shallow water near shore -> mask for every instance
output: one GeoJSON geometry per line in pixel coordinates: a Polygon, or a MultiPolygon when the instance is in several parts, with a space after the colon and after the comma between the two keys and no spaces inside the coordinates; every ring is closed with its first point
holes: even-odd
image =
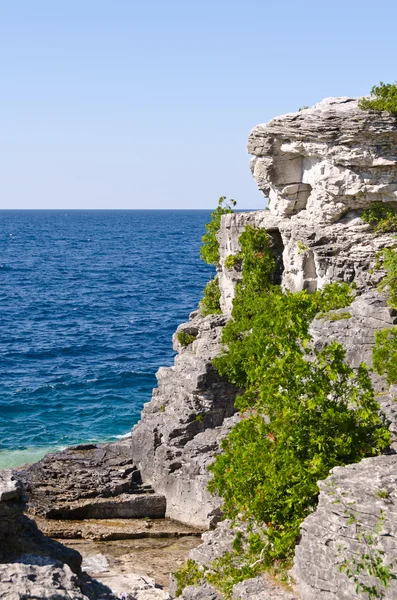
{"type": "Polygon", "coordinates": [[[171,364],[174,354],[171,343],[172,333],[196,306],[203,289],[213,270],[200,260],[199,251],[204,225],[209,219],[210,211],[0,211],[0,357],[0,469],[37,461],[47,452],[84,442],[111,441],[128,432],[138,419],[144,402],[150,401],[157,368],[171,364]]]}

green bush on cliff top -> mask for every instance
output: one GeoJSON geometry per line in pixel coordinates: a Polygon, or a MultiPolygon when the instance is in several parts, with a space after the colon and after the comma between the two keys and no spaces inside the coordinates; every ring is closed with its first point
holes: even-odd
{"type": "Polygon", "coordinates": [[[380,84],[372,87],[370,98],[363,98],[358,102],[359,109],[366,110],[370,109],[378,111],[386,111],[393,114],[397,114],[397,81],[393,84],[386,84],[380,81],[380,84]]]}
{"type": "Polygon", "coordinates": [[[230,213],[233,213],[233,208],[236,204],[236,201],[232,199],[228,202],[225,196],[221,196],[218,201],[218,206],[212,213],[210,222],[205,225],[206,232],[202,238],[202,244],[200,252],[200,257],[208,264],[218,266],[219,262],[219,244],[217,239],[217,235],[219,231],[222,215],[230,213]]]}

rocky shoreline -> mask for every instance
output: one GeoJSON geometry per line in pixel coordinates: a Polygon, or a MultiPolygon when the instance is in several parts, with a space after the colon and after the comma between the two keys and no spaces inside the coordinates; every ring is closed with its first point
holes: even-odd
{"type": "MultiPolygon", "coordinates": [[[[249,141],[253,176],[270,202],[270,210],[224,215],[218,237],[220,254],[219,278],[222,314],[203,316],[196,310],[177,330],[191,335],[189,344],[182,346],[176,333],[173,340],[177,354],[173,367],[159,369],[157,386],[130,438],[111,444],[86,444],[51,454],[34,465],[0,473],[0,598],[21,600],[26,597],[84,600],[91,598],[113,598],[129,592],[129,600],[163,599],[176,596],[175,580],[168,591],[155,586],[156,566],[162,571],[158,582],[166,588],[165,571],[175,571],[187,555],[202,569],[230,549],[235,533],[229,522],[219,522],[221,500],[207,492],[208,466],[220,450],[221,441],[240,418],[233,405],[239,390],[222,378],[211,363],[221,349],[221,331],[230,316],[235,287],[241,276],[240,266],[225,267],[226,258],[239,251],[239,236],[247,225],[268,230],[276,262],[278,282],[285,289],[314,291],[331,282],[356,282],[356,299],[339,314],[317,318],[310,327],[315,349],[334,339],[346,348],[348,365],[356,369],[362,360],[370,366],[375,330],[396,325],[396,315],[376,286],[383,274],[375,268],[376,252],[395,243],[391,234],[375,234],[361,218],[362,210],[374,202],[397,202],[397,123],[389,114],[359,111],[355,98],[328,99],[309,109],[279,117],[252,130],[249,141]],[[148,545],[135,578],[133,545],[117,556],[117,545],[134,543],[148,545]],[[171,556],[170,561],[150,558],[150,543],[171,556]],[[45,536],[64,539],[71,549],[45,536]],[[82,571],[82,552],[89,571],[82,571]]],[[[345,509],[347,500],[363,530],[373,532],[382,514],[382,526],[377,534],[377,546],[391,565],[397,548],[397,480],[395,475],[397,434],[396,386],[388,386],[384,379],[372,373],[373,385],[393,438],[387,454],[335,469],[320,486],[319,505],[302,525],[293,572],[296,586],[286,590],[265,575],[235,584],[230,595],[235,600],[315,600],[360,599],[353,581],[339,568],[344,557],[358,558],[364,550],[345,509]]],[[[187,587],[180,596],[185,600],[223,600],[219,591],[206,583],[187,587]]],[[[396,598],[397,588],[394,579],[383,597],[387,600],[396,598]]]]}

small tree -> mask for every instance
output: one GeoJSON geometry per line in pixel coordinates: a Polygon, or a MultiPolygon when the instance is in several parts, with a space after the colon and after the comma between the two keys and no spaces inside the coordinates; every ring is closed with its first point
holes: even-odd
{"type": "Polygon", "coordinates": [[[358,104],[359,108],[363,110],[367,110],[370,109],[378,111],[385,111],[393,114],[397,114],[397,81],[393,84],[386,84],[380,81],[380,84],[372,87],[370,98],[361,98],[358,104]]]}
{"type": "Polygon", "coordinates": [[[219,244],[217,238],[217,234],[220,228],[221,219],[222,215],[234,212],[232,207],[236,206],[236,201],[232,199],[226,202],[226,196],[221,196],[218,201],[218,205],[211,215],[211,221],[205,225],[206,232],[202,238],[202,245],[200,251],[200,256],[206,263],[218,266],[219,260],[219,244]]]}

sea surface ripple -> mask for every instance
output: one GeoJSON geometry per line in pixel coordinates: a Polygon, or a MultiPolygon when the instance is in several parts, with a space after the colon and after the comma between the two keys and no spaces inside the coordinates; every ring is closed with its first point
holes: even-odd
{"type": "Polygon", "coordinates": [[[144,402],[150,401],[152,388],[156,386],[155,373],[160,366],[172,364],[174,354],[171,343],[172,333],[196,306],[206,282],[214,271],[199,259],[200,241],[211,211],[12,211],[0,210],[0,469],[40,458],[48,450],[82,442],[112,440],[127,433],[138,419],[144,402]]]}

